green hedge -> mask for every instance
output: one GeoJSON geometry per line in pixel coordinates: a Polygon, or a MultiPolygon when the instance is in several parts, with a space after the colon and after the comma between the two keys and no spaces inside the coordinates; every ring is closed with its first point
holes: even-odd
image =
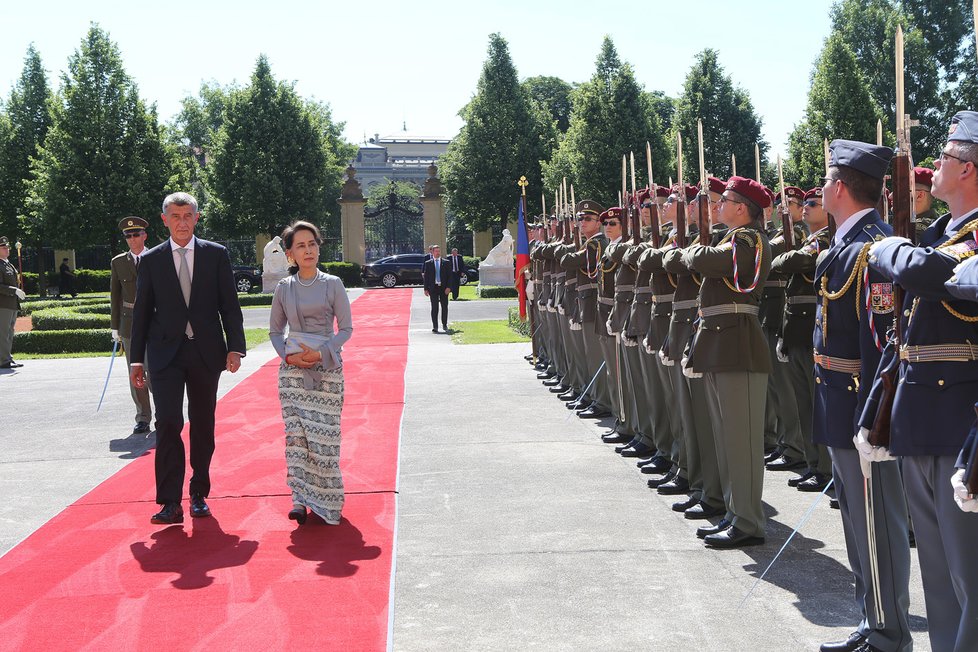
{"type": "Polygon", "coordinates": [[[108,297],[82,297],[71,300],[54,299],[30,300],[21,303],[20,315],[30,315],[37,311],[42,310],[59,307],[68,307],[76,309],[83,308],[87,309],[100,304],[107,305],[108,297]]]}
{"type": "Polygon", "coordinates": [[[242,307],[251,306],[258,306],[271,305],[273,297],[273,294],[270,293],[266,294],[239,294],[238,297],[239,303],[242,307]]]}
{"type": "MultiPolygon", "coordinates": [[[[75,269],[74,291],[78,293],[97,292],[109,292],[110,286],[111,270],[99,270],[75,269]]],[[[38,292],[38,274],[29,272],[23,273],[25,293],[34,294],[38,292]]],[[[48,272],[48,287],[56,287],[60,285],[60,274],[56,272],[48,272]]]]}
{"type": "Polygon", "coordinates": [[[515,287],[488,286],[484,286],[480,284],[477,289],[477,296],[483,298],[517,298],[518,294],[515,287]]]}
{"type": "Polygon", "coordinates": [[[481,259],[480,257],[468,256],[463,256],[463,263],[466,267],[478,270],[481,259]]]}
{"type": "Polygon", "coordinates": [[[525,321],[521,320],[519,314],[519,306],[509,308],[508,315],[508,326],[517,333],[525,337],[531,337],[529,318],[525,321]]]}
{"type": "Polygon", "coordinates": [[[38,331],[60,331],[76,329],[101,329],[110,328],[110,316],[106,314],[98,314],[91,312],[76,310],[66,307],[60,307],[36,311],[31,314],[32,329],[38,331]]]}
{"type": "Polygon", "coordinates": [[[107,328],[93,330],[86,329],[51,331],[35,331],[14,333],[13,350],[17,352],[36,354],[49,353],[110,352],[112,348],[111,330],[107,328]]]}
{"type": "Polygon", "coordinates": [[[358,263],[342,262],[330,262],[328,263],[320,263],[319,267],[327,273],[337,276],[342,280],[345,287],[358,287],[362,286],[361,267],[358,263]]]}

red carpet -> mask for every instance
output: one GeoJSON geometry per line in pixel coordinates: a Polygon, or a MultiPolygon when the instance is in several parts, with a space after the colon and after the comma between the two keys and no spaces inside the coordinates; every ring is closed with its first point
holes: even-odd
{"type": "Polygon", "coordinates": [[[277,359],[263,366],[219,401],[217,412],[217,448],[212,464],[212,519],[187,519],[183,526],[159,527],[148,523],[154,508],[153,455],[138,458],[53,519],[0,559],[0,650],[386,650],[394,527],[398,440],[403,401],[411,290],[367,291],[353,304],[354,335],[344,352],[346,387],[341,466],[348,495],[340,526],[308,525],[298,528],[284,517],[292,502],[285,481],[283,430],[276,386],[277,359]]]}

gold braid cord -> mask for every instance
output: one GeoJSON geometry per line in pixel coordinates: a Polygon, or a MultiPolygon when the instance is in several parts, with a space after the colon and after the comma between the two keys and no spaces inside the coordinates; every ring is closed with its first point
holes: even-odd
{"type": "Polygon", "coordinates": [[[596,277],[601,270],[601,266],[602,249],[600,241],[593,241],[596,247],[595,262],[595,268],[593,272],[591,271],[586,250],[590,247],[590,241],[584,246],[585,256],[585,273],[587,277],[592,279],[596,277]]]}
{"type": "MultiPolygon", "coordinates": [[[[961,227],[950,239],[936,248],[940,250],[950,247],[978,229],[978,218],[961,227]]],[[[943,307],[954,317],[966,323],[978,323],[978,316],[970,316],[962,314],[951,306],[947,300],[941,302],[943,307]]],[[[918,296],[914,301],[913,309],[908,320],[908,327],[915,311],[920,298],[918,296]]]]}
{"type": "Polygon", "coordinates": [[[858,255],[852,271],[847,280],[837,292],[828,291],[828,276],[823,276],[821,280],[822,307],[821,326],[823,346],[827,341],[827,316],[829,301],[838,300],[846,294],[855,281],[856,288],[854,305],[858,322],[861,317],[859,301],[862,279],[862,271],[867,264],[868,252],[874,242],[864,243],[858,255]]]}

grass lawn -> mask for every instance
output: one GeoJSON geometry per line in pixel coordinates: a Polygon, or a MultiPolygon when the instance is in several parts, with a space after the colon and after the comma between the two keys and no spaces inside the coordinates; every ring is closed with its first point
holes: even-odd
{"type": "Polygon", "coordinates": [[[452,332],[452,343],[457,344],[484,344],[529,342],[529,338],[522,336],[509,328],[507,320],[484,320],[486,321],[458,322],[452,322],[449,327],[452,332]]]}
{"type": "MultiPolygon", "coordinates": [[[[29,354],[25,353],[19,354],[14,350],[14,356],[16,360],[60,359],[73,358],[104,357],[111,357],[111,351],[99,352],[85,352],[53,354],[29,354]]],[[[247,350],[250,350],[263,343],[269,340],[268,330],[264,328],[253,328],[251,329],[245,329],[246,343],[247,350]]],[[[122,356],[121,350],[117,355],[122,356]]]]}

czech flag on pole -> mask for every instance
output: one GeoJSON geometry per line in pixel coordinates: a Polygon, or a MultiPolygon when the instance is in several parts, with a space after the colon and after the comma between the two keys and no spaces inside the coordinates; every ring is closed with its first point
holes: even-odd
{"type": "Polygon", "coordinates": [[[527,319],[526,282],[524,270],[530,266],[529,245],[522,198],[518,206],[518,215],[515,274],[515,282],[518,293],[520,318],[525,321],[527,319]]]}

